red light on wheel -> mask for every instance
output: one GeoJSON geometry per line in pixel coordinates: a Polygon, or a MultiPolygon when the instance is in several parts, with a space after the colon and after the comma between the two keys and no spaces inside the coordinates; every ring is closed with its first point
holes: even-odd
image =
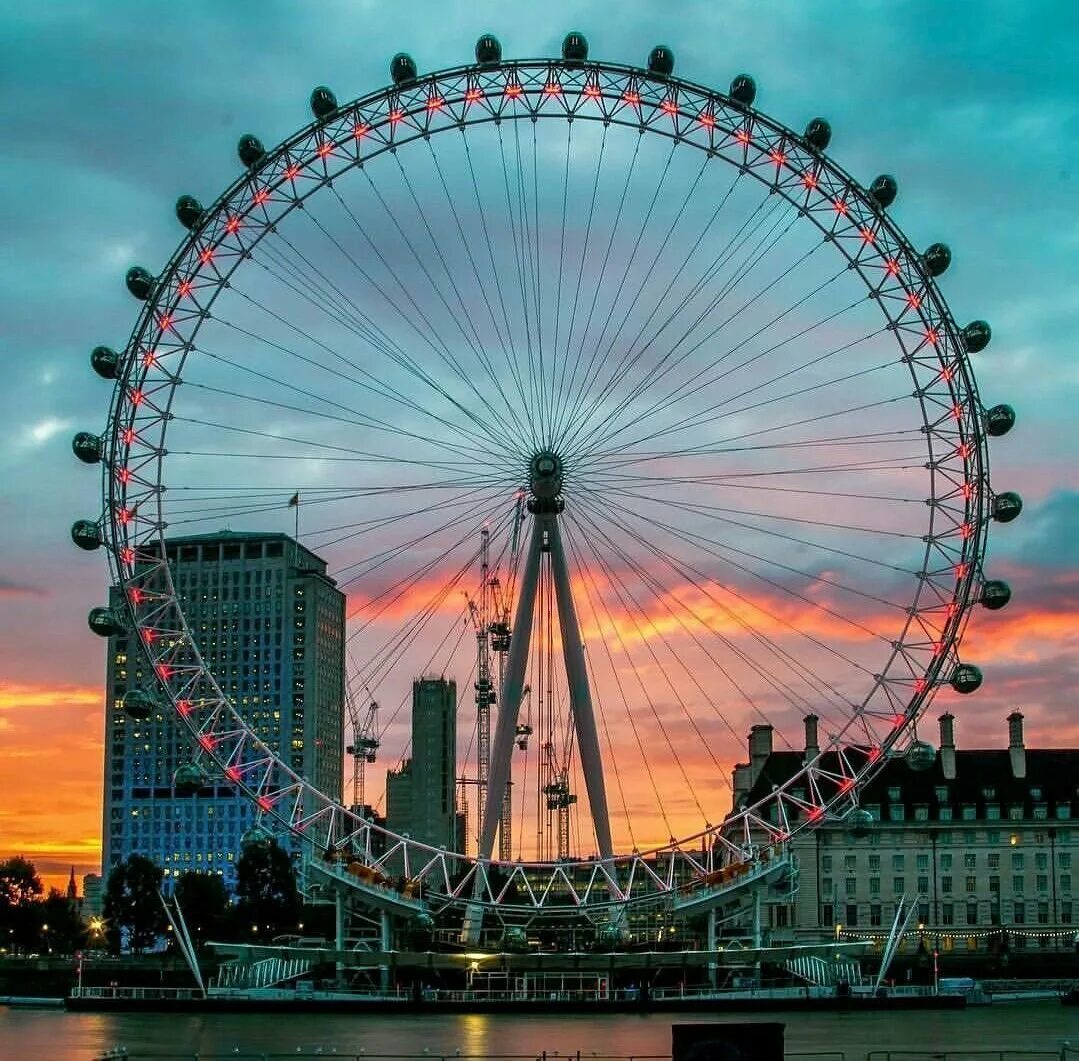
{"type": "Polygon", "coordinates": [[[234,234],[239,230],[241,223],[239,219],[235,217],[228,220],[225,226],[226,233],[234,234]]]}
{"type": "Polygon", "coordinates": [[[854,786],[855,782],[853,778],[845,777],[840,781],[839,786],[840,792],[845,793],[851,790],[854,786]]]}
{"type": "Polygon", "coordinates": [[[923,678],[918,678],[914,684],[914,689],[916,693],[923,693],[927,687],[927,681],[923,678]]]}
{"type": "Polygon", "coordinates": [[[201,747],[208,752],[213,750],[216,745],[216,740],[211,734],[201,734],[197,739],[201,747]]]}
{"type": "Polygon", "coordinates": [[[674,117],[678,115],[678,108],[674,101],[670,99],[665,99],[661,104],[661,110],[668,115],[674,117]]]}
{"type": "Polygon", "coordinates": [[[930,328],[926,331],[925,336],[927,342],[935,346],[939,341],[939,332],[935,329],[930,328]]]}
{"type": "Polygon", "coordinates": [[[623,102],[634,107],[639,106],[640,102],[640,95],[634,92],[626,91],[622,97],[623,102]]]}
{"type": "Polygon", "coordinates": [[[601,91],[598,85],[594,84],[587,84],[583,91],[584,96],[591,99],[599,99],[601,96],[601,91]]]}
{"type": "Polygon", "coordinates": [[[130,400],[132,405],[138,407],[144,400],[144,396],[141,390],[135,389],[130,394],[130,400]]]}
{"type": "Polygon", "coordinates": [[[875,746],[870,748],[868,755],[869,762],[876,762],[881,758],[882,752],[880,747],[875,746]]]}
{"type": "Polygon", "coordinates": [[[807,172],[803,174],[801,179],[804,186],[809,190],[813,190],[817,188],[819,183],[818,179],[815,174],[807,172]]]}
{"type": "Polygon", "coordinates": [[[466,104],[472,105],[482,100],[484,96],[483,92],[477,88],[469,88],[466,92],[464,97],[466,104]]]}
{"type": "Polygon", "coordinates": [[[403,119],[404,115],[403,110],[397,109],[390,112],[389,119],[391,125],[396,125],[403,119]]]}
{"type": "MultiPolygon", "coordinates": [[[[974,490],[973,485],[969,482],[964,482],[961,488],[961,494],[964,499],[965,500],[969,501],[973,495],[974,490]]],[[[961,577],[957,571],[957,576],[961,577]]]]}
{"type": "Polygon", "coordinates": [[[181,716],[186,717],[193,711],[193,704],[187,700],[179,700],[176,704],[177,709],[181,716]]]}
{"type": "Polygon", "coordinates": [[[235,782],[239,781],[241,776],[241,771],[235,766],[228,766],[224,772],[226,776],[230,781],[235,782]]]}
{"type": "Polygon", "coordinates": [[[166,315],[159,318],[159,326],[162,331],[169,331],[172,327],[172,315],[166,315]]]}
{"type": "Polygon", "coordinates": [[[842,199],[836,199],[833,204],[833,208],[838,215],[845,216],[849,213],[849,207],[846,201],[842,199]]]}
{"type": "Polygon", "coordinates": [[[284,177],[290,181],[294,181],[300,172],[300,166],[293,164],[288,167],[284,172],[284,177]]]}
{"type": "Polygon", "coordinates": [[[324,159],[332,153],[334,145],[330,142],[324,142],[316,149],[316,153],[320,158],[324,159]]]}
{"type": "Polygon", "coordinates": [[[264,811],[271,811],[273,806],[273,801],[267,797],[261,795],[257,800],[258,806],[264,811]]]}
{"type": "Polygon", "coordinates": [[[160,664],[155,668],[161,682],[167,681],[171,678],[173,671],[171,667],[165,664],[160,664]]]}
{"type": "Polygon", "coordinates": [[[707,112],[703,112],[698,115],[698,120],[701,125],[711,130],[716,126],[716,120],[714,114],[707,112]]]}
{"type": "Polygon", "coordinates": [[[774,164],[780,169],[787,161],[787,156],[781,151],[777,149],[770,152],[769,157],[774,164]]]}
{"type": "MultiPolygon", "coordinates": [[[[199,257],[200,264],[207,265],[213,261],[214,253],[211,248],[206,248],[200,252],[199,257]]],[[[226,225],[226,229],[228,229],[229,225],[226,225]]],[[[234,227],[231,231],[236,231],[234,227]]],[[[238,228],[238,223],[236,227],[238,228]]]]}
{"type": "Polygon", "coordinates": [[[155,352],[151,350],[146,352],[143,356],[142,361],[145,368],[150,368],[154,366],[157,360],[155,352]]]}
{"type": "Polygon", "coordinates": [[[817,806],[811,807],[808,812],[808,820],[812,822],[819,821],[824,815],[824,808],[817,806]]]}
{"type": "Polygon", "coordinates": [[[262,205],[269,199],[270,195],[269,190],[265,188],[260,188],[255,194],[253,198],[254,205],[262,205]]]}
{"type": "Polygon", "coordinates": [[[136,436],[134,429],[130,428],[126,428],[121,433],[121,439],[124,445],[129,446],[132,444],[136,436]]]}
{"type": "Polygon", "coordinates": [[[887,262],[885,267],[886,271],[891,277],[897,277],[900,271],[900,266],[898,261],[894,259],[889,259],[887,262]]]}
{"type": "Polygon", "coordinates": [[[355,140],[360,140],[370,132],[370,127],[364,124],[357,124],[353,130],[353,136],[355,140]]]}
{"type": "Polygon", "coordinates": [[[523,90],[521,85],[516,83],[506,85],[505,92],[505,96],[512,99],[516,99],[522,95],[523,90]]]}
{"type": "Polygon", "coordinates": [[[188,280],[182,280],[178,286],[178,295],[182,298],[187,297],[191,294],[192,288],[192,283],[188,280]]]}
{"type": "Polygon", "coordinates": [[[922,298],[917,292],[909,292],[907,296],[907,303],[909,307],[914,310],[918,310],[922,303],[922,298]]]}
{"type": "Polygon", "coordinates": [[[434,112],[439,110],[443,107],[445,102],[443,98],[439,96],[430,96],[427,100],[426,107],[429,112],[434,112]]]}
{"type": "Polygon", "coordinates": [[[906,719],[905,714],[896,714],[891,717],[890,721],[893,728],[900,728],[904,723],[906,719]]]}
{"type": "MultiPolygon", "coordinates": [[[[120,556],[121,562],[125,567],[130,567],[134,564],[135,556],[134,548],[124,546],[120,551],[120,556]]],[[[133,589],[129,595],[131,599],[132,603],[138,603],[134,595],[137,591],[133,589]]]]}
{"type": "Polygon", "coordinates": [[[145,629],[141,631],[142,637],[146,645],[152,645],[157,638],[157,632],[151,629],[145,629]]]}
{"type": "Polygon", "coordinates": [[[876,237],[875,233],[871,229],[864,227],[860,230],[860,234],[863,244],[871,244],[875,243],[876,237]]]}
{"type": "Polygon", "coordinates": [[[562,87],[560,83],[556,82],[549,82],[544,86],[543,93],[548,96],[559,96],[562,92],[562,87]]]}
{"type": "Polygon", "coordinates": [[[120,482],[125,485],[129,483],[132,477],[132,473],[130,469],[126,467],[120,467],[117,472],[117,477],[120,482]]]}

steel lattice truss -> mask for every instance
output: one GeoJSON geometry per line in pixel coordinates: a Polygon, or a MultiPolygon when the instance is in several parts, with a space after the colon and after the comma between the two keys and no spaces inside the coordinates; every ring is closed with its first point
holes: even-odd
{"type": "Polygon", "coordinates": [[[397,859],[435,907],[466,900],[527,910],[588,909],[670,895],[688,878],[699,879],[788,839],[795,829],[856,807],[858,790],[890,754],[911,742],[914,723],[957,664],[956,646],[983,579],[981,561],[991,504],[984,416],[962,336],[921,257],[862,185],[791,130],[717,91],[614,64],[523,61],[490,68],[464,67],[429,75],[406,87],[378,91],[303,129],[269,153],[222,194],[161,272],[123,355],[110,414],[105,477],[105,532],[115,576],[158,682],[207,758],[271,817],[323,850],[347,847],[373,868],[397,859]],[[719,824],[657,851],[618,857],[610,863],[501,865],[498,875],[465,857],[390,834],[328,799],[275,756],[241,719],[200,656],[165,562],[163,504],[168,426],[187,357],[233,273],[277,224],[340,175],[379,156],[440,134],[461,133],[478,123],[565,120],[609,123],[668,138],[740,169],[791,204],[834,245],[880,308],[910,374],[910,394],[921,410],[932,487],[917,591],[887,663],[841,728],[827,734],[820,755],[794,780],[719,824]]]}

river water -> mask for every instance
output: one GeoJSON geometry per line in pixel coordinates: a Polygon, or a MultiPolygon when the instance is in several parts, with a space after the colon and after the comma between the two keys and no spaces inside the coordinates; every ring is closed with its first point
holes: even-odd
{"type": "MultiPolygon", "coordinates": [[[[546,1054],[670,1055],[672,1023],[735,1022],[744,1018],[729,1013],[709,1019],[706,1015],[418,1015],[224,1015],[96,1014],[0,1008],[0,1058],[4,1061],[88,1061],[107,1049],[124,1046],[133,1059],[268,1052],[279,1055],[321,1050],[326,1054],[460,1054],[465,1055],[546,1054]]],[[[964,1011],[768,1014],[743,1019],[785,1022],[787,1053],[843,1053],[848,1061],[862,1061],[868,1051],[1039,1051],[1060,1058],[1062,1041],[1071,1040],[1077,1049],[1068,1058],[1079,1061],[1079,1011],[1054,1001],[973,1007],[964,1011]]]]}

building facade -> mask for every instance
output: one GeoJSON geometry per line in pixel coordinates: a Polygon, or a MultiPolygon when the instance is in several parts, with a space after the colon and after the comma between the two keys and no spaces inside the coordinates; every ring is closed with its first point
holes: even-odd
{"type": "MultiPolygon", "coordinates": [[[[838,821],[796,833],[790,844],[799,864],[799,888],[792,901],[768,909],[773,942],[802,941],[828,936],[882,940],[890,932],[901,899],[917,906],[904,945],[938,950],[941,956],[1070,949],[1076,933],[1076,878],[1079,856],[1079,750],[1027,749],[1021,713],[1008,718],[1008,746],[993,750],[958,750],[953,716],[940,716],[939,752],[930,769],[915,771],[901,758],[890,760],[860,795],[860,806],[871,814],[874,824],[863,834],[838,821]]],[[[769,727],[755,727],[749,738],[749,761],[735,768],[735,802],[749,804],[795,775],[808,754],[816,755],[816,719],[806,719],[806,752],[773,751],[769,727]]]]}
{"type": "MultiPolygon", "coordinates": [[[[326,573],[326,562],[285,534],[227,532],[167,540],[166,551],[176,592],[204,661],[249,726],[280,757],[329,796],[341,799],[343,776],[345,598],[326,573]]],[[[129,718],[122,707],[125,694],[136,687],[152,688],[150,672],[132,637],[121,634],[109,638],[106,695],[103,849],[103,874],[131,854],[144,854],[163,867],[167,882],[190,870],[220,874],[231,889],[243,833],[255,823],[258,810],[233,787],[213,775],[195,796],[178,796],[172,783],[177,768],[195,757],[190,737],[164,703],[145,722],[129,718]]],[[[121,604],[114,589],[113,606],[121,604]]]]}
{"type": "Polygon", "coordinates": [[[411,723],[411,757],[386,775],[387,826],[395,832],[434,846],[458,850],[461,840],[455,797],[456,787],[456,735],[457,691],[455,682],[441,677],[425,677],[413,683],[411,723]]]}

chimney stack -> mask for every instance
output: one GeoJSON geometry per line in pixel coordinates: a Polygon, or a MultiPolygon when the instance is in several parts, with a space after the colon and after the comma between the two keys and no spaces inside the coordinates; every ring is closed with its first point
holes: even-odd
{"type": "Polygon", "coordinates": [[[939,754],[943,775],[946,780],[954,780],[956,776],[956,751],[954,737],[954,716],[949,713],[945,713],[939,717],[940,736],[940,745],[939,754]]]}
{"type": "Polygon", "coordinates": [[[806,761],[810,761],[814,759],[818,756],[820,751],[818,739],[818,716],[810,714],[805,716],[804,720],[805,732],[805,757],[806,761]]]}
{"type": "Polygon", "coordinates": [[[748,746],[751,771],[751,785],[756,782],[766,761],[773,751],[773,727],[765,724],[759,724],[752,727],[748,739],[748,746]]]}
{"type": "Polygon", "coordinates": [[[734,766],[732,777],[732,811],[737,811],[744,803],[752,785],[751,778],[752,770],[749,763],[741,763],[734,766]]]}
{"type": "Polygon", "coordinates": [[[1016,779],[1022,779],[1026,777],[1026,761],[1023,724],[1025,718],[1019,711],[1015,711],[1007,718],[1009,729],[1009,756],[1012,773],[1016,779]]]}

